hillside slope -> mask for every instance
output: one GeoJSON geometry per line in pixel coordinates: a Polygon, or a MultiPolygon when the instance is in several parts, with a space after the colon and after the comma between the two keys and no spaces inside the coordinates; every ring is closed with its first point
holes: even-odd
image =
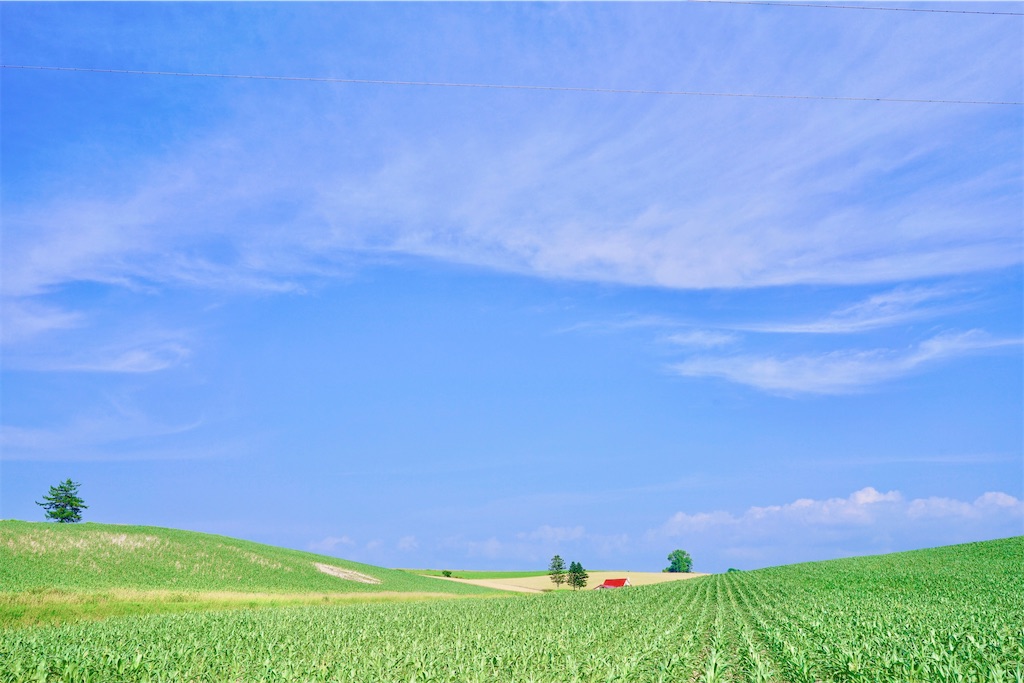
{"type": "Polygon", "coordinates": [[[488,591],[470,586],[434,580],[404,572],[221,536],[156,527],[98,524],[65,524],[0,521],[0,593],[47,590],[70,591],[124,590],[219,591],[247,593],[341,593],[416,592],[459,594],[480,594],[488,591]]]}

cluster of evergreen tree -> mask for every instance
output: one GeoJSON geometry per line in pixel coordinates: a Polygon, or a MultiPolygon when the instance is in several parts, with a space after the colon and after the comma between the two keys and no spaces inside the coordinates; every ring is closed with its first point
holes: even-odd
{"type": "Polygon", "coordinates": [[[548,573],[552,581],[558,588],[564,583],[576,590],[586,586],[589,576],[580,563],[575,561],[571,562],[567,571],[564,561],[557,553],[552,559],[548,569],[548,573]]]}

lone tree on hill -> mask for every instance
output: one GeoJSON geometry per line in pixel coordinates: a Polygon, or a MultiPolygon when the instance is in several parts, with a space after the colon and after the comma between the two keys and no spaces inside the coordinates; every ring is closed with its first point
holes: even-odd
{"type": "Polygon", "coordinates": [[[42,506],[46,511],[45,515],[47,519],[56,521],[60,523],[72,523],[81,521],[81,510],[88,508],[77,494],[79,485],[69,478],[57,486],[50,486],[49,495],[43,497],[44,502],[36,502],[36,504],[42,506]]]}
{"type": "Polygon", "coordinates": [[[670,566],[664,569],[663,572],[678,573],[688,573],[692,571],[692,559],[687,551],[676,549],[669,554],[667,559],[671,562],[670,566]]]}
{"type": "Polygon", "coordinates": [[[586,587],[589,576],[580,563],[575,561],[570,564],[568,572],[567,582],[574,590],[586,587]]]}
{"type": "Polygon", "coordinates": [[[556,554],[551,561],[548,569],[548,573],[551,580],[556,586],[558,589],[566,580],[566,573],[564,561],[560,556],[556,554]]]}

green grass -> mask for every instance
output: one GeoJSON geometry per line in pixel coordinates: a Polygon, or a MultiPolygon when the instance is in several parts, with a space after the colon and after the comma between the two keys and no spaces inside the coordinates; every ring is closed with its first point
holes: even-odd
{"type": "MultiPolygon", "coordinates": [[[[547,571],[485,571],[463,570],[450,570],[452,578],[471,579],[478,580],[497,579],[520,578],[542,576],[546,575],[547,571]]],[[[424,576],[431,576],[442,577],[445,570],[421,569],[404,569],[404,571],[424,576]]]]}
{"type": "Polygon", "coordinates": [[[240,606],[254,600],[260,605],[350,601],[357,596],[402,594],[482,595],[492,592],[478,587],[432,579],[404,572],[220,536],[154,527],[95,524],[65,524],[0,521],[0,624],[28,624],[129,614],[240,606]],[[366,575],[380,583],[372,584],[343,579],[321,572],[315,563],[366,575]]]}
{"type": "Polygon", "coordinates": [[[739,572],[614,591],[589,591],[513,596],[498,600],[458,600],[334,606],[305,606],[116,618],[101,622],[0,630],[0,681],[164,680],[329,681],[577,681],[638,681],[837,683],[917,682],[1014,683],[1024,680],[1024,536],[1010,539],[889,555],[739,572]]]}
{"type": "MultiPolygon", "coordinates": [[[[459,596],[441,593],[398,592],[352,593],[272,593],[268,594],[215,592],[133,591],[74,592],[33,590],[26,593],[0,593],[0,630],[7,628],[74,623],[80,621],[97,621],[113,617],[205,611],[265,608],[307,605],[347,605],[367,603],[391,603],[484,596],[474,595],[459,596]]],[[[502,593],[496,592],[487,597],[502,597],[502,593]]]]}

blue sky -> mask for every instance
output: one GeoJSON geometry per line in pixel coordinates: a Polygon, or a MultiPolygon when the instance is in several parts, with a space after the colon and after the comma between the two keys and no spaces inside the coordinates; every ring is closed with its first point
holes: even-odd
{"type": "MultiPolygon", "coordinates": [[[[660,570],[673,547],[691,551],[698,570],[715,572],[1024,534],[1022,106],[651,95],[213,79],[3,69],[2,426],[0,517],[41,520],[35,501],[64,477],[80,482],[90,521],[159,525],[219,533],[389,566],[521,569],[543,567],[554,552],[592,568],[660,570]]],[[[210,73],[908,99],[1023,101],[1021,17],[715,4],[5,4],[1,5],[3,64],[210,73]]],[[[1024,4],[943,4],[944,9],[1024,11],[1024,4]]]]}

